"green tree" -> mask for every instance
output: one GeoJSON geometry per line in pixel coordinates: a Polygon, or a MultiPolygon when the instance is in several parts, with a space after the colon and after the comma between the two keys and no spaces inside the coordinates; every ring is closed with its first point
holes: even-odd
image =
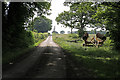
{"type": "Polygon", "coordinates": [[[34,19],[33,23],[34,29],[38,31],[39,32],[43,32],[41,33],[48,32],[50,30],[51,30],[52,25],[50,24],[52,24],[52,20],[49,19],[44,16],[40,16],[42,17],[38,17],[34,19]]]}
{"type": "Polygon", "coordinates": [[[72,12],[68,11],[65,11],[61,13],[57,16],[59,17],[56,17],[56,21],[58,22],[59,25],[59,23],[65,25],[65,27],[70,27],[71,29],[71,34],[72,32],[73,27],[74,29],[74,25],[73,18],[74,20],[73,16],[74,17],[72,12]]]}
{"type": "Polygon", "coordinates": [[[76,28],[80,30],[77,32],[81,32],[79,33],[80,35],[81,38],[84,33],[84,29],[86,25],[87,27],[88,23],[90,25],[94,24],[94,19],[92,17],[93,14],[95,14],[95,9],[96,9],[93,5],[92,7],[93,3],[89,2],[83,2],[81,3],[71,3],[70,8],[70,10],[68,11],[64,11],[63,13],[59,14],[57,18],[56,19],[57,22],[65,25],[71,27],[71,29],[76,28]]]}
{"type": "Polygon", "coordinates": [[[50,3],[46,2],[41,2],[43,3],[37,2],[10,2],[9,5],[7,3],[3,2],[2,3],[2,20],[3,18],[2,25],[2,32],[3,38],[2,36],[3,42],[2,40],[3,48],[3,54],[6,51],[18,48],[27,47],[32,44],[30,42],[30,40],[34,39],[32,38],[32,34],[31,33],[26,31],[24,25],[24,23],[30,19],[31,17],[32,16],[33,16],[35,11],[41,11],[38,13],[44,14],[45,12],[47,13],[49,9],[50,5],[50,3]]]}
{"type": "Polygon", "coordinates": [[[106,26],[103,26],[107,29],[105,30],[109,30],[111,39],[112,39],[115,45],[115,48],[119,50],[120,50],[120,37],[119,39],[120,35],[119,36],[120,32],[120,14],[119,16],[120,10],[120,2],[105,2],[101,3],[101,4],[98,8],[96,13],[93,17],[97,20],[101,21],[103,25],[104,24],[106,26]]]}

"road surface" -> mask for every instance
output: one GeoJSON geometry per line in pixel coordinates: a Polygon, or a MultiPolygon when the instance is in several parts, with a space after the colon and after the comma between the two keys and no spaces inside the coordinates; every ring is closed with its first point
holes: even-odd
{"type": "Polygon", "coordinates": [[[17,62],[14,66],[9,69],[5,71],[3,71],[3,79],[10,78],[33,78],[33,79],[34,80],[34,78],[62,78],[66,78],[66,70],[64,54],[61,49],[57,44],[53,42],[52,37],[53,36],[49,36],[46,40],[41,43],[34,52],[31,52],[33,53],[18,63],[17,62]]]}

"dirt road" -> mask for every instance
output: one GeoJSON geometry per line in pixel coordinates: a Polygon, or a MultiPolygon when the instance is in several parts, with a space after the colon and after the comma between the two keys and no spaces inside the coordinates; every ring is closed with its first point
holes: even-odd
{"type": "Polygon", "coordinates": [[[3,79],[8,78],[66,78],[66,68],[65,63],[64,54],[61,49],[57,44],[53,42],[52,37],[53,36],[49,36],[44,42],[43,41],[32,54],[21,61],[13,66],[13,67],[4,72],[3,73],[3,79]]]}

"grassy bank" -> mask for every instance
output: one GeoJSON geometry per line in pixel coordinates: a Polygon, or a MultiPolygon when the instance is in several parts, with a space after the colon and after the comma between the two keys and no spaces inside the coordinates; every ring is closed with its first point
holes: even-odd
{"type": "Polygon", "coordinates": [[[33,32],[34,40],[35,41],[33,46],[37,46],[44,40],[48,37],[48,33],[39,33],[33,32]]]}
{"type": "Polygon", "coordinates": [[[102,78],[115,78],[120,76],[120,72],[119,69],[120,65],[119,63],[120,59],[120,55],[119,52],[116,51],[111,49],[113,47],[111,46],[110,45],[110,41],[108,37],[107,39],[102,47],[97,48],[95,47],[84,47],[82,46],[84,42],[85,41],[80,40],[78,37],[74,37],[78,35],[73,34],[73,36],[70,34],[55,34],[57,35],[53,35],[53,40],[63,48],[65,53],[67,57],[66,56],[67,62],[67,67],[68,65],[67,69],[69,74],[69,76],[73,77],[77,77],[79,78],[83,77],[102,78]],[[74,42],[74,40],[76,40],[79,42],[74,42]]]}
{"type": "MultiPolygon", "coordinates": [[[[31,35],[27,36],[31,38],[30,39],[28,43],[26,44],[32,44],[26,47],[22,46],[24,47],[17,47],[12,49],[8,51],[5,52],[7,53],[3,53],[2,60],[2,64],[5,65],[3,64],[8,64],[17,60],[17,58],[18,58],[26,54],[27,53],[31,52],[33,49],[34,48],[37,46],[48,37],[48,33],[39,33],[31,32],[31,35]],[[33,44],[30,43],[34,42],[33,43],[33,44]],[[32,35],[32,39],[31,37],[32,35]]],[[[28,41],[27,39],[26,41],[28,41]]]]}

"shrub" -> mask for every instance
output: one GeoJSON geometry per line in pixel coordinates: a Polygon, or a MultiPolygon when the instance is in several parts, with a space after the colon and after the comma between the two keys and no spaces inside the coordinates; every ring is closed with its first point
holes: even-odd
{"type": "Polygon", "coordinates": [[[32,32],[34,37],[35,42],[36,44],[39,40],[44,39],[47,37],[48,37],[48,33],[40,33],[32,32]]]}

